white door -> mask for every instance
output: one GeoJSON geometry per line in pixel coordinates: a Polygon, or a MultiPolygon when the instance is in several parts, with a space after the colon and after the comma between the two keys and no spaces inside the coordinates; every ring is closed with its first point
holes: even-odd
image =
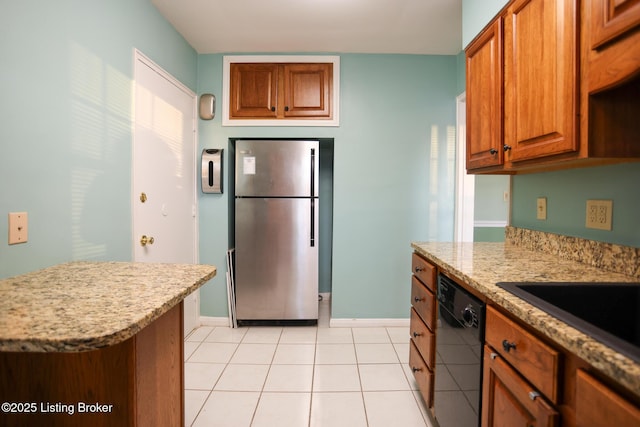
{"type": "MultiPolygon", "coordinates": [[[[196,178],[196,95],[178,81],[136,50],[135,55],[135,97],[132,188],[133,236],[134,260],[138,262],[197,263],[196,178]]],[[[185,335],[196,327],[199,316],[199,297],[197,291],[184,301],[184,325],[185,335]]]]}

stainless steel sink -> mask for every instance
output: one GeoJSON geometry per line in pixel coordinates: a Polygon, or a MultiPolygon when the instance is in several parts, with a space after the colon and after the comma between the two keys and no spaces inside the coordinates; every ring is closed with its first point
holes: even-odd
{"type": "Polygon", "coordinates": [[[501,282],[497,285],[579,330],[595,338],[606,345],[640,363],[640,283],[606,283],[560,282],[531,283],[527,282],[501,282]]]}

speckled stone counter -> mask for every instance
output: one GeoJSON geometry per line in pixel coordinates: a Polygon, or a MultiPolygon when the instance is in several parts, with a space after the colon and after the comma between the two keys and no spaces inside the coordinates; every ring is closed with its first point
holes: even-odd
{"type": "Polygon", "coordinates": [[[640,364],[617,352],[593,338],[583,333],[495,285],[498,281],[537,281],[541,282],[562,281],[593,281],[636,282],[640,281],[638,277],[608,271],[578,262],[562,258],[556,255],[528,249],[522,246],[511,243],[417,243],[411,245],[417,252],[446,272],[460,279],[477,291],[559,345],[565,348],[624,386],[640,397],[640,364]]]}
{"type": "Polygon", "coordinates": [[[71,352],[91,350],[110,346],[128,339],[168,311],[214,276],[216,272],[216,267],[205,265],[161,264],[105,262],[73,262],[10,278],[0,281],[0,351],[39,352],[71,352]]]}

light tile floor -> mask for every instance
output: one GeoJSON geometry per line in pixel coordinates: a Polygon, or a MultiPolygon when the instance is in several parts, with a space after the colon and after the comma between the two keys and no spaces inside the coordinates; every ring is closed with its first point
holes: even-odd
{"type": "Polygon", "coordinates": [[[430,421],[412,374],[408,367],[409,341],[409,328],[328,328],[329,301],[320,303],[320,319],[317,327],[247,327],[234,329],[226,327],[199,327],[185,339],[185,422],[187,426],[262,427],[346,427],[431,426],[430,421]]]}

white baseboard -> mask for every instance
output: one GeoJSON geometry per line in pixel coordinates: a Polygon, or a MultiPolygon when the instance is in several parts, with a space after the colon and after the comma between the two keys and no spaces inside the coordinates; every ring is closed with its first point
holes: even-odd
{"type": "Polygon", "coordinates": [[[366,327],[409,327],[410,322],[410,318],[389,318],[371,319],[367,318],[363,319],[337,319],[331,318],[329,324],[330,327],[349,327],[353,328],[366,327]]]}
{"type": "Polygon", "coordinates": [[[226,326],[228,327],[230,323],[229,318],[230,317],[219,317],[203,316],[199,316],[200,326],[226,326]]]}

